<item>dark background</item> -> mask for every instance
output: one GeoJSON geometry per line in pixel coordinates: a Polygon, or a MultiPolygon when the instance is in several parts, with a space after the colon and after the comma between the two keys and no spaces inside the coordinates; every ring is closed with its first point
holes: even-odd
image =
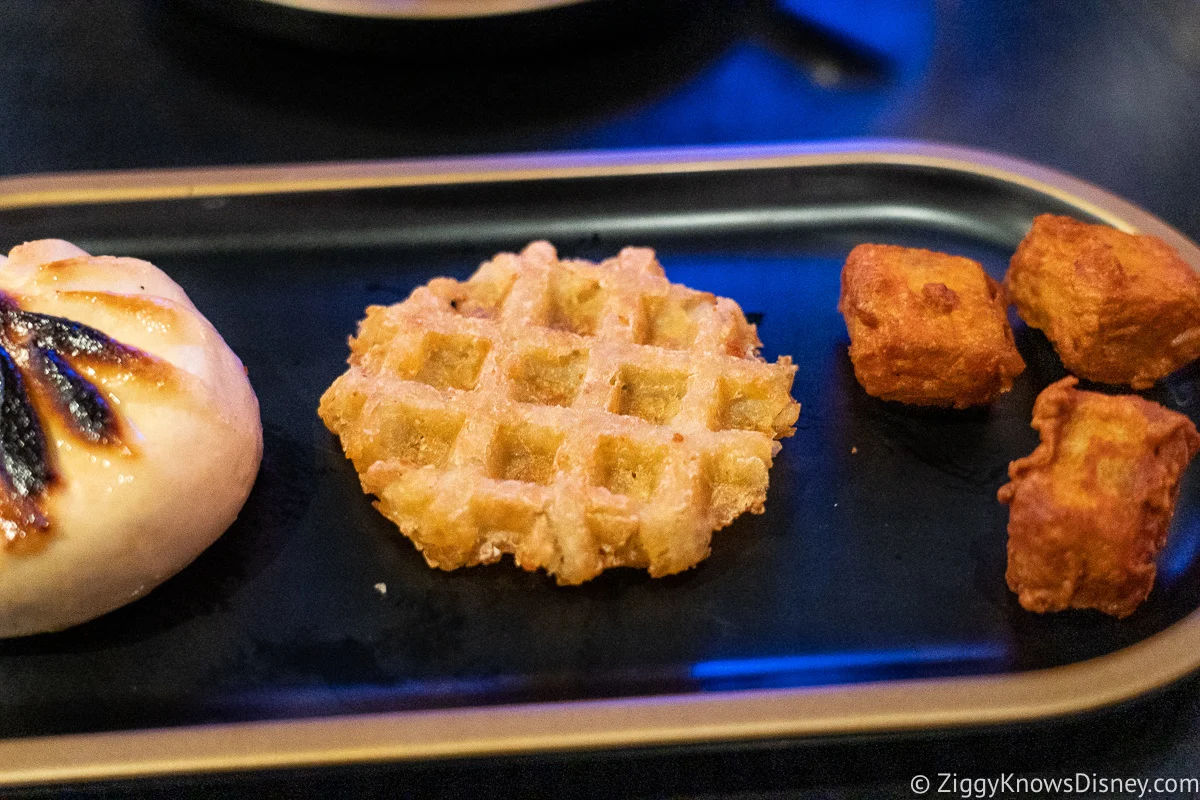
{"type": "MultiPolygon", "coordinates": [[[[608,18],[571,18],[531,31],[522,28],[397,31],[369,42],[389,58],[326,52],[247,36],[171,4],[123,0],[6,0],[0,14],[0,176],[55,171],[403,157],[475,153],[824,139],[861,136],[925,138],[993,149],[1043,162],[1115,191],[1200,240],[1200,4],[1193,0],[1073,2],[792,0],[788,17],[759,4],[695,0],[684,14],[657,15],[651,2],[608,18]]],[[[1080,719],[980,732],[630,753],[243,776],[109,787],[124,794],[325,796],[474,795],[697,796],[838,798],[911,797],[907,781],[917,772],[991,778],[1000,774],[1200,777],[1200,683],[1193,679],[1147,700],[1080,719]]],[[[320,28],[304,34],[322,45],[338,45],[320,28]]]]}

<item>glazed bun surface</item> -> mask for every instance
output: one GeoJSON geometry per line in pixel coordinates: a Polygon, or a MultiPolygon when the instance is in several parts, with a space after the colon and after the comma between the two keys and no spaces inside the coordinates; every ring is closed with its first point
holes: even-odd
{"type": "Polygon", "coordinates": [[[15,247],[0,266],[0,638],[58,630],[89,620],[138,598],[186,566],[219,537],[236,518],[253,485],[261,459],[262,435],[258,403],[241,362],[177,284],[148,262],[132,258],[94,257],[62,240],[42,240],[15,247]]]}

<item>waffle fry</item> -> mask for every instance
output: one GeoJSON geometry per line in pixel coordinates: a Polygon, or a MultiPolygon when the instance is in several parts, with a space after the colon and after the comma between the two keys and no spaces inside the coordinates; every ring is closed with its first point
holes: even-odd
{"type": "Polygon", "coordinates": [[[777,439],[792,435],[801,408],[789,395],[796,368],[785,355],[772,365],[759,358],[757,333],[734,301],[669,283],[650,249],[628,248],[606,262],[560,261],[550,243],[533,242],[519,255],[504,252],[482,266],[467,282],[438,277],[395,306],[370,306],[351,345],[350,368],[323,394],[318,414],[340,440],[377,508],[414,542],[431,566],[448,570],[496,561],[509,552],[524,570],[546,569],[563,585],[583,583],[611,566],[643,567],[656,577],[687,570],[708,556],[712,533],[745,512],[762,513],[777,439]]]}

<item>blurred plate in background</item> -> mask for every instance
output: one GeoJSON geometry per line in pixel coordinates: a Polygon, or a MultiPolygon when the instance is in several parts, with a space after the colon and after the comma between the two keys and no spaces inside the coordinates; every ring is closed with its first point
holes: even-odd
{"type": "Polygon", "coordinates": [[[586,39],[657,35],[663,26],[704,4],[696,0],[180,0],[188,6],[233,27],[254,34],[322,50],[429,61],[452,61],[504,52],[539,53],[586,39]]]}
{"type": "Polygon", "coordinates": [[[596,2],[596,0],[252,0],[296,9],[355,17],[415,19],[461,19],[527,12],[596,2]]]}

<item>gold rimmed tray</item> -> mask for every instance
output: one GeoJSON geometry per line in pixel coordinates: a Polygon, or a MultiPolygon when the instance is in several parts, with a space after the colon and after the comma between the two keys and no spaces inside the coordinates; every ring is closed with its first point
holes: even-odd
{"type": "MultiPolygon", "coordinates": [[[[135,605],[71,632],[0,643],[5,729],[0,729],[0,782],[9,785],[180,773],[972,726],[1060,716],[1127,700],[1172,682],[1200,666],[1200,576],[1190,548],[1200,539],[1200,485],[1186,481],[1158,589],[1136,615],[1122,623],[1082,613],[1037,618],[1020,610],[1003,585],[1005,511],[993,498],[1008,460],[1032,449],[1029,410],[1036,392],[1062,372],[1046,343],[1029,330],[1017,334],[1030,371],[987,415],[915,414],[864,398],[848,370],[834,290],[840,260],[855,241],[887,239],[968,253],[997,273],[1036,212],[1066,213],[1160,236],[1200,269],[1200,249],[1156,218],[1109,193],[1049,169],[990,153],[917,142],[849,143],[15,177],[0,180],[0,226],[6,247],[31,237],[62,235],[93,250],[150,257],[178,278],[248,364],[268,429],[266,466],[243,519],[201,561],[135,605]],[[713,556],[695,571],[659,582],[622,572],[569,591],[506,564],[451,574],[435,572],[373,512],[331,437],[315,421],[315,398],[342,367],[346,338],[367,302],[393,302],[434,273],[467,274],[481,256],[548,235],[568,254],[603,255],[626,243],[655,244],[671,279],[732,296],[759,317],[768,354],[793,353],[801,367],[794,393],[806,408],[773,473],[767,512],[715,535],[713,556]]],[[[1156,398],[1194,415],[1187,373],[1159,388],[1156,398]]]]}

